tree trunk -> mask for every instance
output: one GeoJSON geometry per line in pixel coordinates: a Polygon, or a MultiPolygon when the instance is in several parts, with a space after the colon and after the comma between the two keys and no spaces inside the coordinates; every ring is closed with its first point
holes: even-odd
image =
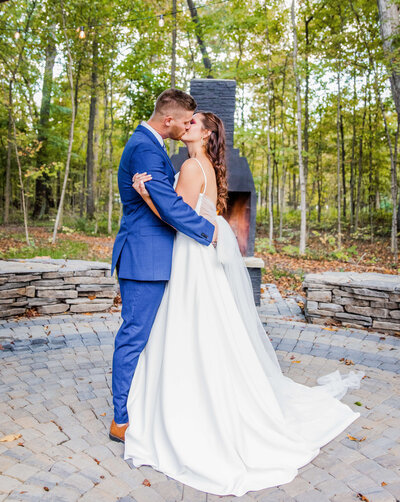
{"type": "MultiPolygon", "coordinates": [[[[389,63],[391,91],[396,110],[397,116],[398,128],[400,125],[400,73],[396,53],[400,23],[400,16],[398,4],[393,0],[377,0],[379,14],[381,38],[382,38],[384,51],[389,63]]],[[[397,163],[391,169],[391,187],[392,199],[395,194],[397,200],[397,163]],[[393,185],[396,181],[396,187],[393,185]]],[[[399,203],[396,216],[392,215],[392,225],[395,219],[398,232],[400,229],[400,201],[399,203]]],[[[392,235],[392,251],[394,250],[394,240],[398,238],[392,235]]],[[[397,149],[397,141],[394,148],[397,149]]],[[[392,234],[394,230],[392,226],[392,234]]],[[[395,151],[395,158],[397,156],[395,151]]]]}
{"type": "Polygon", "coordinates": [[[109,171],[108,175],[109,179],[109,186],[108,209],[108,233],[111,234],[112,232],[112,220],[113,198],[113,149],[112,138],[114,126],[113,105],[113,82],[111,77],[110,82],[110,127],[109,134],[107,139],[108,147],[108,157],[109,171]]]}
{"type": "Polygon", "coordinates": [[[10,203],[12,199],[11,171],[12,144],[12,108],[13,104],[12,95],[12,87],[13,83],[10,79],[9,86],[9,92],[8,115],[8,122],[7,145],[6,175],[5,186],[4,213],[4,223],[9,224],[10,203]]]}
{"type": "Polygon", "coordinates": [[[20,161],[20,158],[17,145],[17,136],[16,131],[15,120],[13,115],[13,111],[11,108],[11,112],[13,131],[13,136],[15,152],[18,169],[19,180],[21,193],[21,200],[23,212],[25,233],[27,245],[29,246],[31,245],[29,237],[28,226],[28,220],[25,200],[24,183],[23,185],[22,169],[20,161]]]}
{"type": "Polygon", "coordinates": [[[345,152],[344,135],[343,120],[343,116],[341,113],[340,118],[340,124],[341,146],[341,168],[342,176],[343,198],[343,216],[345,220],[346,218],[347,204],[347,193],[346,180],[345,157],[345,152]]]}
{"type": "Polygon", "coordinates": [[[305,19],[305,43],[306,41],[305,50],[305,85],[304,108],[304,173],[305,181],[307,184],[308,174],[309,147],[309,76],[309,51],[310,47],[309,32],[309,24],[313,18],[313,16],[305,19]]]}
{"type": "MultiPolygon", "coordinates": [[[[38,141],[41,147],[37,154],[36,165],[37,169],[39,170],[48,163],[48,154],[47,150],[48,140],[48,132],[50,113],[50,104],[52,91],[53,77],[53,72],[56,56],[56,47],[52,31],[49,32],[49,40],[46,49],[46,57],[42,88],[42,94],[39,121],[38,141]]],[[[35,200],[32,217],[38,219],[49,212],[49,208],[52,203],[52,197],[50,183],[50,177],[44,170],[41,175],[36,179],[35,188],[35,200]]]]}
{"type": "Polygon", "coordinates": [[[266,105],[267,121],[267,165],[268,187],[267,203],[268,207],[269,221],[269,244],[272,249],[273,243],[273,205],[272,201],[273,193],[272,181],[271,156],[270,125],[271,127],[271,105],[270,107],[271,99],[271,86],[270,63],[270,45],[268,23],[267,19],[266,35],[267,49],[267,89],[266,93],[267,101],[266,105]]]}
{"type": "Polygon", "coordinates": [[[355,206],[354,202],[355,184],[355,156],[356,134],[356,101],[357,97],[356,90],[356,74],[354,70],[353,81],[353,87],[354,91],[353,98],[352,136],[351,164],[350,165],[351,169],[350,174],[350,226],[352,232],[354,228],[354,212],[355,206]]]}
{"type": "Polygon", "coordinates": [[[71,105],[71,121],[69,135],[69,140],[66,164],[62,189],[56,218],[53,233],[52,243],[55,244],[56,241],[58,228],[62,217],[63,207],[69,173],[74,135],[75,115],[75,103],[74,94],[73,77],[72,73],[73,63],[70,50],[67,32],[63,0],[60,0],[62,15],[62,20],[67,52],[67,72],[70,89],[71,105]]]}
{"type": "Polygon", "coordinates": [[[341,100],[340,77],[340,60],[338,64],[337,79],[337,141],[337,211],[338,233],[338,247],[340,250],[342,241],[341,228],[341,186],[340,171],[341,163],[340,140],[340,112],[341,100]]]}
{"type": "Polygon", "coordinates": [[[207,49],[204,40],[202,28],[199,19],[193,0],[187,0],[187,2],[193,22],[195,23],[195,31],[196,37],[202,56],[204,66],[207,72],[207,77],[212,77],[212,67],[211,62],[208,56],[207,49]]]}
{"type": "Polygon", "coordinates": [[[299,250],[300,255],[305,254],[306,246],[306,184],[303,165],[302,146],[302,129],[301,127],[302,117],[300,87],[300,81],[297,66],[297,31],[295,19],[295,0],[292,0],[291,9],[291,17],[293,33],[293,66],[296,82],[297,114],[297,142],[299,167],[300,189],[301,220],[299,250]]]}
{"type": "Polygon", "coordinates": [[[361,199],[362,176],[363,172],[363,140],[365,124],[366,113],[367,99],[367,95],[369,84],[369,74],[366,80],[366,88],[364,100],[364,107],[363,114],[362,123],[359,140],[359,147],[358,170],[357,195],[356,204],[355,218],[355,222],[354,227],[357,232],[359,224],[359,218],[361,199]]]}
{"type": "MultiPolygon", "coordinates": [[[[171,88],[176,88],[176,53],[177,31],[177,0],[172,0],[172,13],[173,19],[172,40],[171,63],[171,88]]],[[[170,148],[169,153],[171,157],[176,153],[176,148],[177,144],[174,140],[170,139],[169,144],[170,148]]]]}
{"type": "Polygon", "coordinates": [[[86,198],[87,216],[89,219],[93,219],[95,215],[95,188],[94,184],[95,170],[95,127],[97,111],[97,94],[98,72],[98,45],[97,36],[95,36],[92,46],[92,59],[91,86],[91,93],[88,128],[87,143],[86,166],[87,179],[86,180],[87,185],[86,186],[87,191],[86,198]]]}

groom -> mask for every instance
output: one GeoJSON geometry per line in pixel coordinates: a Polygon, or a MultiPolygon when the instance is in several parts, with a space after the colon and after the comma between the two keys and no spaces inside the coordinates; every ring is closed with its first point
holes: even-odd
{"type": "Polygon", "coordinates": [[[128,426],[127,398],[139,357],[147,342],[166,284],[170,277],[174,237],[176,229],[206,246],[212,242],[215,228],[210,222],[200,216],[178,196],[173,187],[175,172],[167,153],[163,139],[170,138],[178,141],[190,127],[196,103],[191,96],[177,89],[167,89],[157,99],[154,111],[149,121],[138,126],[126,145],[121,158],[118,174],[118,185],[123,208],[123,216],[113,249],[111,274],[117,268],[122,302],[122,324],[116,336],[113,360],[112,389],[113,393],[114,415],[110,430],[111,440],[124,442],[125,431],[128,426]],[[138,172],[152,174],[152,180],[146,183],[146,188],[162,219],[158,219],[141,197],[132,187],[132,178],[138,172]]]}

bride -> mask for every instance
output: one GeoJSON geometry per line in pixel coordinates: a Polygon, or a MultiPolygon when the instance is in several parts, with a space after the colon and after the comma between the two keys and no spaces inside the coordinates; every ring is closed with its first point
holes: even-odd
{"type": "MultiPolygon", "coordinates": [[[[191,127],[181,140],[188,146],[189,158],[182,166],[176,186],[177,193],[200,214],[218,226],[218,243],[216,247],[202,245],[180,232],[176,233],[172,263],[172,271],[147,344],[140,356],[128,397],[129,426],[125,435],[125,459],[132,459],[134,466],[148,465],[183,483],[202,491],[220,495],[237,495],[290,482],[294,479],[299,469],[317,456],[321,447],[333,439],[361,415],[339,400],[349,387],[357,388],[363,375],[352,372],[343,379],[338,371],[320,378],[318,386],[310,387],[299,384],[283,375],[274,350],[258,317],[252,294],[251,283],[234,235],[225,219],[217,215],[226,209],[227,189],[224,128],[222,121],[210,112],[199,112],[194,115],[191,127]]],[[[134,187],[153,211],[158,214],[145,187],[151,175],[135,174],[134,187]]]]}

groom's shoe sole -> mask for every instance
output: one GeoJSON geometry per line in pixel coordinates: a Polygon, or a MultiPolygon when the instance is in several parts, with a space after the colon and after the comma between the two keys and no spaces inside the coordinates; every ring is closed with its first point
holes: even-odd
{"type": "Polygon", "coordinates": [[[125,442],[124,439],[122,439],[116,436],[113,436],[110,432],[109,434],[109,438],[114,441],[123,443],[125,442]]]}

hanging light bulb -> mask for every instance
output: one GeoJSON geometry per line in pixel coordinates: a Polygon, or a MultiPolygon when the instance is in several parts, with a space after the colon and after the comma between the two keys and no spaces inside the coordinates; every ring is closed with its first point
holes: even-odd
{"type": "Polygon", "coordinates": [[[17,29],[14,35],[14,39],[17,40],[19,39],[21,35],[20,34],[20,28],[17,28],[17,29]]]}
{"type": "Polygon", "coordinates": [[[84,27],[82,25],[80,28],[79,35],[79,39],[85,39],[86,35],[84,31],[84,27]]]}
{"type": "Polygon", "coordinates": [[[159,26],[162,27],[163,27],[165,23],[163,15],[160,15],[159,22],[159,26]]]}

